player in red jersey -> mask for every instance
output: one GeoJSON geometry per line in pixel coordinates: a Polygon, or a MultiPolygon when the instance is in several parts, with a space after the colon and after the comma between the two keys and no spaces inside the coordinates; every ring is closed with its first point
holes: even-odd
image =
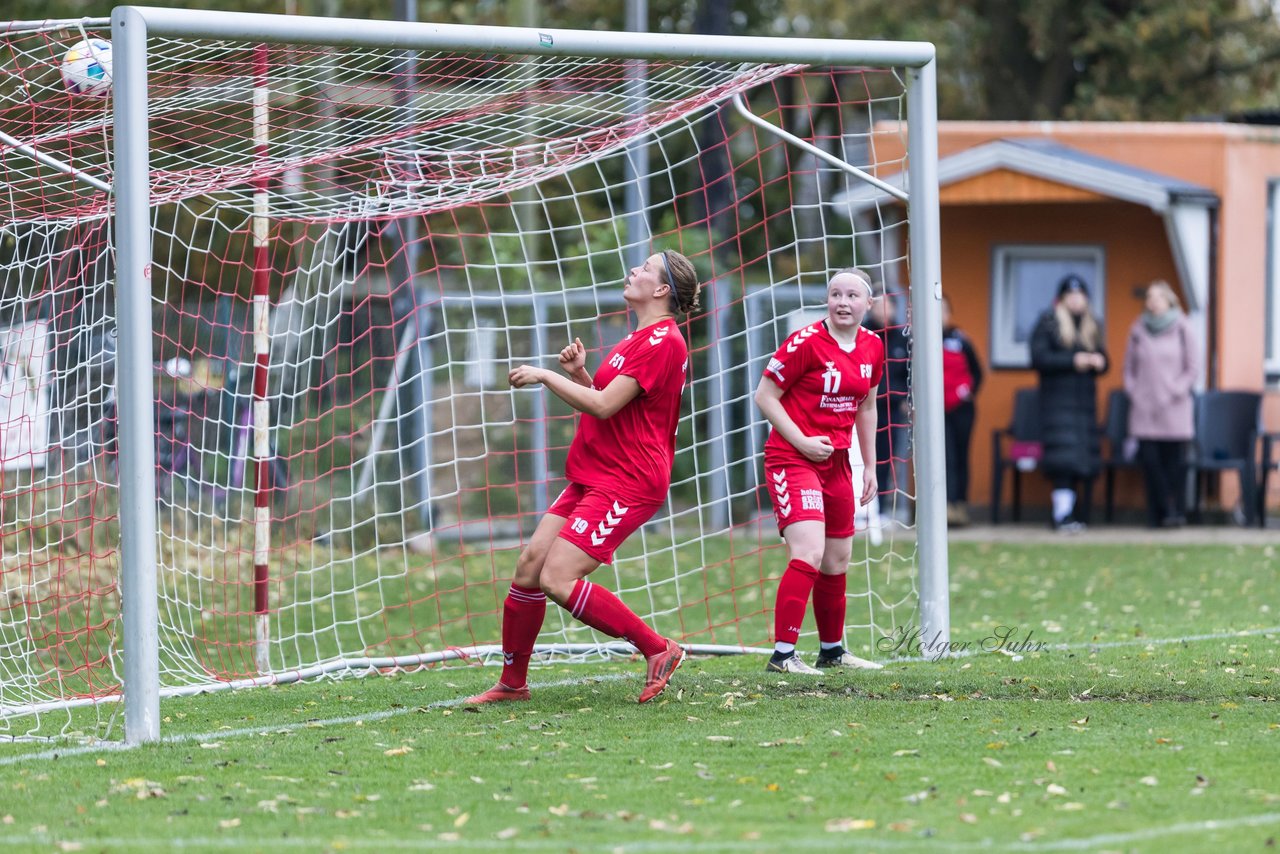
{"type": "Polygon", "coordinates": [[[811,674],[820,672],[795,655],[795,646],[811,592],[821,648],[817,661],[818,667],[879,667],[845,651],[842,642],[846,607],[845,579],[852,546],[856,510],[849,451],[855,435],[864,465],[859,501],[864,506],[877,497],[875,442],[877,423],[875,395],[884,367],[884,348],[880,337],[860,325],[872,301],[872,284],[864,272],[851,268],[838,271],[829,281],[826,318],[792,333],[769,361],[754,398],[773,428],[765,446],[765,475],[779,529],[787,545],[790,559],[779,585],[775,606],[775,652],[766,666],[769,671],[811,674]]]}
{"type": "Polygon", "coordinates": [[[646,682],[638,702],[645,703],[660,694],[684,656],[676,642],[660,636],[611,592],[586,580],[601,563],[610,563],[617,547],[656,512],[668,494],[680,405],[688,363],[688,350],[674,317],[697,309],[700,287],[694,267],[682,254],[667,250],[653,255],[627,275],[622,295],[636,318],[636,329],[612,350],[593,378],[585,369],[585,348],[577,338],[559,354],[560,365],[566,375],[524,364],[509,373],[510,384],[517,388],[540,383],[582,414],[567,458],[565,472],[569,484],[545,514],[519,559],[503,612],[502,636],[504,665],[499,682],[489,690],[466,700],[470,704],[529,699],[527,676],[529,660],[542,625],[548,596],[582,622],[608,635],[630,641],[647,659],[646,682]]]}

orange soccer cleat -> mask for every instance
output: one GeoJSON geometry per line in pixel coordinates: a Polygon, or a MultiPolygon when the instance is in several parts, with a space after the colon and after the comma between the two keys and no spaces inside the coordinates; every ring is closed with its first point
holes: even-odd
{"type": "Polygon", "coordinates": [[[644,703],[653,699],[662,693],[674,673],[683,661],[684,653],[680,646],[673,640],[667,639],[665,651],[646,659],[647,665],[646,684],[638,699],[638,703],[644,703]]]}
{"type": "Polygon", "coordinates": [[[465,705],[477,705],[497,702],[528,701],[531,697],[530,691],[527,685],[517,688],[511,688],[499,681],[491,688],[479,694],[469,697],[463,701],[465,705]]]}

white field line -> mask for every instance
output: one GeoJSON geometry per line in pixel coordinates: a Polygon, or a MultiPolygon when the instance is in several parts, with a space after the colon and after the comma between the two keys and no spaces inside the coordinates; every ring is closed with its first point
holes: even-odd
{"type": "MultiPolygon", "coordinates": [[[[275,725],[223,730],[200,734],[188,733],[165,736],[150,744],[161,745],[216,741],[220,739],[281,734],[305,729],[378,722],[387,719],[426,710],[452,708],[463,704],[465,697],[457,697],[420,706],[396,708],[364,714],[275,725]]],[[[147,746],[104,741],[92,744],[65,748],[55,748],[42,751],[0,758],[0,768],[32,761],[52,760],[82,755],[128,751],[140,746],[147,746]]],[[[593,683],[619,681],[636,678],[636,673],[618,673],[529,684],[532,689],[588,685],[593,683]]]]}
{"type": "MultiPolygon", "coordinates": [[[[196,741],[209,742],[220,739],[290,732],[301,729],[375,722],[425,709],[451,708],[462,704],[464,698],[454,698],[411,708],[407,707],[357,715],[270,726],[253,727],[199,734],[180,734],[161,738],[154,744],[176,744],[196,741]]],[[[1165,639],[1139,638],[1122,641],[1095,643],[1060,644],[1049,647],[1050,651],[1067,651],[1073,649],[1099,649],[1131,646],[1164,645],[1236,638],[1280,633],[1280,626],[1271,628],[1199,635],[1165,639]]],[[[104,741],[86,745],[53,749],[11,756],[0,756],[0,767],[21,764],[25,762],[131,750],[138,745],[104,741]]],[[[608,674],[531,684],[531,688],[565,687],[635,678],[635,673],[608,674]]],[[[886,663],[910,664],[935,661],[926,657],[904,658],[886,659],[886,663]]],[[[990,652],[951,653],[947,658],[962,658],[980,654],[995,654],[990,652]]]]}
{"type": "MultiPolygon", "coordinates": [[[[580,844],[568,839],[458,839],[445,842],[434,839],[395,839],[364,836],[301,837],[292,835],[271,839],[264,849],[264,839],[228,836],[206,837],[166,837],[86,838],[81,844],[91,847],[119,848],[128,851],[151,850],[169,851],[190,849],[209,850],[287,849],[330,850],[339,846],[345,850],[390,850],[413,851],[441,850],[442,845],[452,850],[564,850],[614,852],[758,851],[768,847],[768,842],[739,840],[699,841],[684,838],[625,843],[580,844]]],[[[923,840],[915,837],[896,838],[852,833],[831,833],[817,837],[788,837],[787,846],[793,849],[824,850],[909,850],[982,851],[1039,852],[1089,850],[1174,836],[1280,824],[1280,812],[1243,817],[1180,823],[1087,837],[1003,842],[994,840],[966,841],[923,840]]],[[[81,842],[73,837],[43,834],[0,835],[0,847],[51,845],[81,842]]]]}

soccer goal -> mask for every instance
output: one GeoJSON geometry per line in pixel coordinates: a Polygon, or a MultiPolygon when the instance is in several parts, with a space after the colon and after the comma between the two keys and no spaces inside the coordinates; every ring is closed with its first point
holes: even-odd
{"type": "MultiPolygon", "coordinates": [[[[621,279],[655,247],[683,251],[707,284],[703,311],[685,324],[691,359],[669,504],[596,576],[662,632],[701,652],[746,652],[768,645],[774,587],[786,563],[761,480],[765,425],[751,398],[766,361],[789,332],[823,312],[829,272],[856,264],[888,287],[894,322],[911,328],[912,445],[891,444],[898,504],[914,506],[914,524],[873,513],[860,521],[849,586],[848,648],[876,658],[875,640],[904,624],[949,637],[943,479],[934,52],[928,44],[469,27],[120,7],[109,20],[12,24],[5,30],[0,112],[2,166],[0,448],[0,727],[9,737],[111,733],[120,695],[127,741],[157,737],[160,695],[484,659],[497,654],[501,606],[518,552],[559,488],[574,417],[541,389],[512,391],[505,372],[525,361],[551,366],[567,341],[583,339],[590,369],[628,331],[621,279]]],[[[544,656],[629,655],[551,608],[539,648],[544,656]]]]}

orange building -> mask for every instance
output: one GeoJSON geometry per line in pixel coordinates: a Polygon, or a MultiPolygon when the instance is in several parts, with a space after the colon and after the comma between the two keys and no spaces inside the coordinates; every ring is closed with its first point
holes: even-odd
{"type": "MultiPolygon", "coordinates": [[[[951,299],[956,323],[972,336],[988,374],[980,396],[972,452],[971,504],[984,505],[991,493],[991,431],[1009,424],[1015,390],[1036,385],[1026,348],[1031,323],[1050,303],[1057,280],[1070,271],[1083,275],[1093,289],[1093,303],[1104,324],[1113,367],[1099,382],[1099,413],[1110,390],[1122,387],[1122,362],[1128,329],[1142,311],[1141,290],[1154,278],[1172,282],[1205,346],[1205,387],[1264,392],[1264,430],[1280,431],[1280,160],[1280,128],[1228,123],[1060,123],[940,122],[939,145],[943,290],[951,299]]],[[[862,216],[879,192],[867,186],[845,193],[833,203],[850,217],[862,216]]],[[[1131,470],[1120,475],[1116,502],[1122,507],[1141,507],[1141,477],[1131,470]]],[[[1048,488],[1041,477],[1031,477],[1025,503],[1047,506],[1048,488]]],[[[1231,507],[1239,492],[1229,476],[1222,485],[1221,505],[1231,507]]],[[[1272,478],[1271,505],[1280,499],[1280,478],[1272,478]]]]}

